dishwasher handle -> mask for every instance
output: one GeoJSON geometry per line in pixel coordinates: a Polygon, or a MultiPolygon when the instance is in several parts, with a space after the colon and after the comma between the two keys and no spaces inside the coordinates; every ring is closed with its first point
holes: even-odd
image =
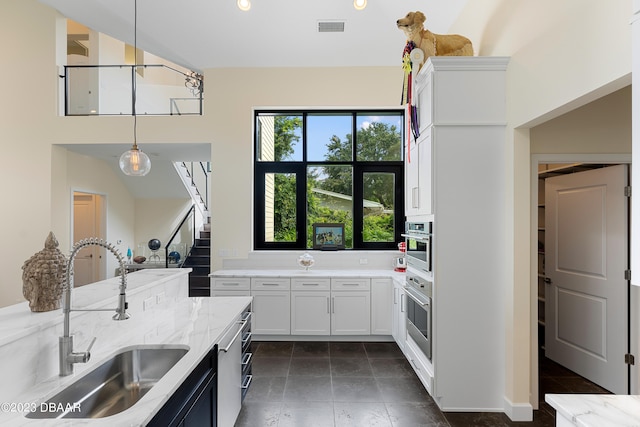
{"type": "Polygon", "coordinates": [[[241,325],[238,329],[235,335],[231,340],[229,344],[225,347],[220,349],[219,351],[226,352],[228,352],[243,331],[245,324],[246,326],[247,320],[242,320],[244,321],[239,321],[235,323],[241,325]]]}

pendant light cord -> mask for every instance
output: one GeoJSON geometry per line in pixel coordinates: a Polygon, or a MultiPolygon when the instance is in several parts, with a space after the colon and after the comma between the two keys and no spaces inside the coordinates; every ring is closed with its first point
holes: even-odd
{"type": "Polygon", "coordinates": [[[133,79],[132,96],[133,100],[132,107],[132,111],[134,118],[134,140],[133,145],[136,150],[137,148],[137,120],[136,107],[137,99],[136,95],[137,77],[137,0],[134,0],[134,56],[133,79]]]}

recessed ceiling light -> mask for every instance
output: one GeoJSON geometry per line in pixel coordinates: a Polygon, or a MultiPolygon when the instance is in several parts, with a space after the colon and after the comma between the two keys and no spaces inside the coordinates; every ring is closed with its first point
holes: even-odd
{"type": "Polygon", "coordinates": [[[239,9],[243,11],[247,11],[250,10],[251,6],[250,0],[237,0],[237,5],[239,9]]]}
{"type": "Polygon", "coordinates": [[[354,0],[354,8],[357,10],[363,10],[367,5],[367,0],[354,0]]]}

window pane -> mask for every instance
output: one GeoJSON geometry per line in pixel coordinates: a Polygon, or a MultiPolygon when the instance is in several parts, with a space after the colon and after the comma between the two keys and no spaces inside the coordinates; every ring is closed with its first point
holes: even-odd
{"type": "Polygon", "coordinates": [[[352,114],[308,114],[306,123],[307,139],[307,161],[352,161],[352,114]]]}
{"type": "Polygon", "coordinates": [[[345,223],[345,248],[353,248],[353,172],[351,166],[315,166],[307,168],[307,247],[312,248],[312,223],[345,223]]]}
{"type": "Polygon", "coordinates": [[[265,210],[265,242],[296,242],[296,174],[292,173],[267,173],[265,176],[265,198],[264,202],[265,210]]]}
{"type": "Polygon", "coordinates": [[[356,119],[357,129],[357,139],[356,137],[357,150],[356,159],[359,161],[402,161],[402,117],[400,114],[388,113],[389,114],[378,115],[358,114],[356,119]]]}
{"type": "Polygon", "coordinates": [[[256,120],[257,148],[258,152],[256,157],[258,161],[302,161],[302,115],[259,114],[256,120]]]}
{"type": "Polygon", "coordinates": [[[363,242],[395,242],[394,218],[395,202],[395,175],[392,173],[363,173],[363,242]]]}

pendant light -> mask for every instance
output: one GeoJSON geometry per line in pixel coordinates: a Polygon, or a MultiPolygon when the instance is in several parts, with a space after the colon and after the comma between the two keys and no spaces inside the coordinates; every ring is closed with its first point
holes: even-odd
{"type": "Polygon", "coordinates": [[[151,162],[148,156],[140,150],[137,145],[137,125],[136,102],[136,82],[137,78],[135,74],[137,71],[137,0],[134,0],[134,63],[132,85],[132,113],[134,118],[133,139],[133,145],[131,149],[120,156],[119,163],[120,168],[125,175],[132,176],[144,176],[148,174],[151,168],[151,162]]]}

